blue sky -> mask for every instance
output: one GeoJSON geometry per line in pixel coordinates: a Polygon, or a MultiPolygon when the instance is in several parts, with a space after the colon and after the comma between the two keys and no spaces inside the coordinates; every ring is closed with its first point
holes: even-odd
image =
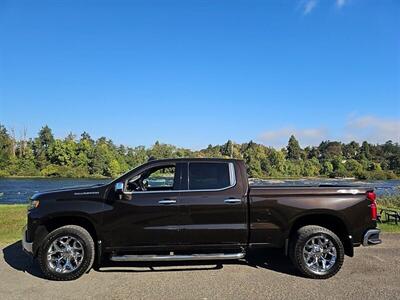
{"type": "Polygon", "coordinates": [[[0,123],[20,133],[26,126],[29,136],[35,136],[42,125],[49,124],[57,137],[63,137],[70,132],[77,134],[87,130],[94,138],[105,136],[125,145],[150,145],[158,141],[196,149],[231,139],[237,142],[254,141],[279,147],[286,143],[290,134],[295,133],[302,145],[317,144],[324,139],[384,141],[388,139],[400,141],[400,1],[336,0],[264,1],[72,1],[4,1],[0,1],[0,123]]]}

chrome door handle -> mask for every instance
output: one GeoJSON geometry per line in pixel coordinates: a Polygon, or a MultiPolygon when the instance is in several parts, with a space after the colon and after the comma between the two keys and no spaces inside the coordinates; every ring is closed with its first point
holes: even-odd
{"type": "Polygon", "coordinates": [[[161,200],[157,203],[162,204],[175,204],[176,202],[176,200],[166,199],[162,200],[161,200]]]}
{"type": "Polygon", "coordinates": [[[225,198],[224,203],[231,204],[237,203],[241,203],[241,199],[226,199],[225,198]]]}

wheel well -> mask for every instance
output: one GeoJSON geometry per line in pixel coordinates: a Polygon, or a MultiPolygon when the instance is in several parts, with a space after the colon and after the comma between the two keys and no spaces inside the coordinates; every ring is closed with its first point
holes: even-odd
{"type": "Polygon", "coordinates": [[[47,233],[49,233],[54,230],[60,227],[67,225],[75,225],[80,226],[84,228],[89,232],[95,242],[97,239],[97,234],[94,225],[87,219],[83,217],[68,217],[62,216],[64,217],[59,217],[51,219],[44,223],[43,225],[46,229],[47,233]]]}
{"type": "Polygon", "coordinates": [[[60,227],[68,225],[76,225],[81,227],[87,230],[95,242],[96,248],[95,254],[98,260],[102,259],[101,258],[101,247],[97,244],[98,240],[98,236],[95,228],[92,222],[85,218],[81,217],[61,216],[63,217],[58,217],[48,220],[38,227],[35,234],[35,242],[33,245],[33,250],[34,256],[36,256],[44,238],[48,235],[47,234],[60,227]]]}
{"type": "Polygon", "coordinates": [[[351,240],[349,237],[349,233],[347,228],[344,222],[338,217],[330,215],[322,214],[317,214],[313,215],[309,215],[301,217],[295,221],[290,230],[289,235],[289,240],[293,236],[298,229],[304,226],[309,225],[315,225],[327,228],[333,232],[339,237],[343,244],[345,249],[345,254],[352,257],[354,254],[353,249],[353,245],[351,240]]]}

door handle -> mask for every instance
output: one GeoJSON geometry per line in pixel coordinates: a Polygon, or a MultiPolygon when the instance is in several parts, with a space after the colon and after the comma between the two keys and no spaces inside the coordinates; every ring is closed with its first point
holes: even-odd
{"type": "Polygon", "coordinates": [[[161,200],[157,203],[162,204],[175,204],[176,202],[176,200],[168,199],[163,199],[165,200],[161,200]]]}
{"type": "Polygon", "coordinates": [[[225,198],[224,203],[231,204],[237,203],[241,203],[241,199],[226,199],[225,198]]]}

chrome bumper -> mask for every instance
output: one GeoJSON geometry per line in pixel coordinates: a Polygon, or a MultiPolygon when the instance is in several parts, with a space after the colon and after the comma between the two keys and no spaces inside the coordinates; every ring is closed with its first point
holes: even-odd
{"type": "Polygon", "coordinates": [[[31,242],[27,242],[26,237],[26,225],[23,229],[22,234],[22,247],[24,251],[30,254],[33,254],[33,243],[31,242]]]}
{"type": "Polygon", "coordinates": [[[366,246],[377,245],[383,242],[381,240],[379,237],[380,231],[380,229],[369,229],[364,235],[363,242],[363,246],[366,246]]]}

